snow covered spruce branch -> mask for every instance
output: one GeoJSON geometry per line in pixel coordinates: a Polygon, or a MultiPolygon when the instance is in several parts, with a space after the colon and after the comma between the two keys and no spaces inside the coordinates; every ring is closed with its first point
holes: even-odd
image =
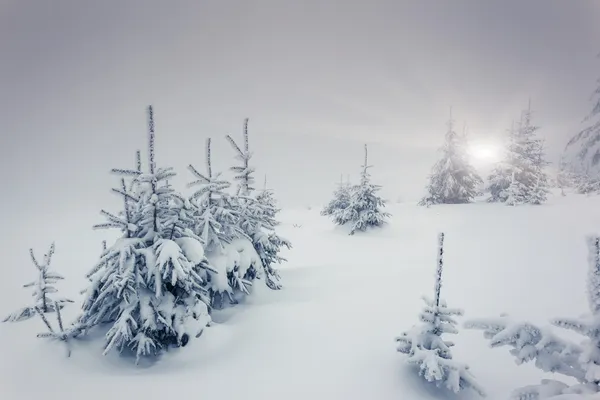
{"type": "Polygon", "coordinates": [[[443,339],[442,334],[458,334],[454,317],[463,315],[463,311],[459,309],[448,308],[446,303],[441,297],[442,274],[443,268],[443,248],[444,234],[440,233],[439,238],[438,255],[433,300],[423,296],[425,307],[419,316],[421,323],[396,338],[398,352],[409,355],[407,362],[419,367],[419,375],[429,382],[434,382],[439,386],[443,386],[454,392],[469,388],[485,397],[485,392],[472,375],[467,365],[454,361],[450,350],[454,343],[443,339]]]}
{"type": "Polygon", "coordinates": [[[556,318],[550,322],[554,326],[571,330],[585,336],[585,340],[580,344],[561,338],[554,333],[550,327],[541,327],[525,321],[513,321],[506,316],[498,318],[477,319],[466,321],[466,328],[482,330],[485,338],[489,339],[492,347],[508,346],[512,355],[516,358],[516,363],[520,364],[533,361],[536,367],[543,371],[555,373],[576,379],[579,383],[574,385],[569,385],[556,380],[544,380],[539,384],[516,389],[511,398],[519,400],[558,398],[563,395],[574,395],[568,399],[583,398],[584,395],[600,393],[600,237],[588,237],[589,269],[587,283],[588,300],[591,314],[580,318],[556,318]]]}

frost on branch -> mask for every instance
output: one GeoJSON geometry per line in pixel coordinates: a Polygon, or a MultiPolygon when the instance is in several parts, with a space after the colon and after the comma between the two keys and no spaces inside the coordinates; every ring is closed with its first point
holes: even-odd
{"type": "Polygon", "coordinates": [[[4,319],[3,322],[19,322],[30,318],[36,315],[36,313],[45,313],[56,312],[58,309],[63,308],[66,303],[72,303],[72,300],[62,298],[58,299],[52,299],[50,295],[56,293],[57,289],[53,286],[60,280],[64,280],[63,276],[49,269],[56,246],[52,243],[48,252],[44,255],[42,263],[38,262],[31,248],[30,250],[30,256],[33,263],[37,270],[38,275],[36,280],[24,285],[25,288],[33,288],[32,296],[34,297],[33,305],[21,308],[4,319]]]}
{"type": "Polygon", "coordinates": [[[513,398],[518,400],[552,398],[556,396],[571,394],[591,394],[600,392],[600,237],[588,238],[589,256],[589,269],[587,285],[590,315],[579,318],[558,318],[551,321],[554,326],[569,329],[586,337],[580,345],[559,337],[548,327],[542,328],[528,322],[515,322],[505,317],[489,319],[479,319],[468,321],[465,327],[483,330],[485,338],[490,339],[492,347],[509,346],[511,354],[516,358],[517,364],[534,361],[536,367],[546,372],[552,372],[576,379],[580,383],[569,386],[561,382],[546,379],[540,384],[514,390],[513,398]]]}
{"type": "Polygon", "coordinates": [[[446,302],[440,298],[441,288],[441,280],[443,264],[443,244],[444,234],[439,235],[439,245],[438,262],[434,292],[435,296],[433,300],[424,297],[425,307],[419,316],[421,324],[414,327],[396,338],[398,351],[409,356],[406,362],[418,366],[420,376],[430,382],[434,382],[439,386],[444,386],[455,393],[468,388],[473,390],[482,396],[486,395],[471,373],[468,366],[452,359],[451,348],[455,343],[443,339],[442,334],[458,334],[454,317],[462,315],[463,310],[448,308],[446,302]]]}
{"type": "Polygon", "coordinates": [[[171,168],[158,168],[154,156],[154,127],[152,108],[149,112],[149,171],[145,173],[138,171],[120,171],[133,177],[133,190],[118,192],[123,198],[124,209],[119,216],[104,212],[111,223],[104,227],[120,227],[124,235],[103,252],[99,261],[89,273],[90,285],[85,292],[86,296],[82,307],[83,311],[73,328],[74,336],[83,334],[100,325],[107,324],[105,354],[114,349],[120,352],[130,348],[138,361],[143,356],[154,355],[170,346],[185,346],[191,337],[198,337],[209,321],[206,279],[209,270],[200,241],[189,228],[193,214],[190,204],[171,188],[167,181],[175,175],[171,168]]]}

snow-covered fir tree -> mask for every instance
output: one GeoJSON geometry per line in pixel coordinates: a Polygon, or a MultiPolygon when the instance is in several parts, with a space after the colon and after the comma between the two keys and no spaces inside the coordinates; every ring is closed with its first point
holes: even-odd
{"type": "Polygon", "coordinates": [[[109,324],[104,355],[114,348],[122,352],[127,348],[135,353],[137,362],[143,356],[154,355],[172,345],[185,346],[190,338],[199,336],[209,321],[207,292],[203,287],[207,282],[201,277],[206,275],[203,247],[198,237],[186,226],[186,202],[165,182],[176,175],[171,168],[157,168],[155,160],[155,140],[153,110],[149,106],[149,158],[148,171],[114,169],[115,173],[132,178],[135,188],[132,192],[126,190],[127,186],[123,178],[120,189],[113,190],[124,198],[123,212],[118,216],[102,210],[108,221],[95,228],[120,228],[124,235],[103,252],[99,261],[87,276],[92,281],[85,293],[83,312],[69,334],[75,336],[86,333],[98,325],[109,324]]]}
{"type": "Polygon", "coordinates": [[[536,367],[545,372],[550,372],[568,377],[568,382],[573,378],[579,383],[571,384],[551,379],[545,379],[539,384],[516,389],[511,398],[516,400],[545,399],[585,399],[584,395],[600,393],[600,237],[589,237],[588,241],[589,257],[589,269],[587,281],[587,290],[590,314],[576,318],[557,318],[550,322],[555,326],[571,330],[581,335],[585,338],[580,344],[558,336],[549,326],[538,326],[528,321],[515,321],[506,316],[496,318],[476,319],[469,321],[464,325],[468,328],[482,330],[485,338],[489,339],[492,347],[508,346],[518,365],[533,361],[536,367]],[[562,395],[572,395],[567,397],[562,395]]]}
{"type": "Polygon", "coordinates": [[[191,202],[197,207],[198,213],[194,229],[195,233],[201,237],[207,251],[214,251],[218,249],[223,249],[225,244],[231,242],[234,238],[246,236],[238,224],[238,214],[236,208],[235,199],[225,191],[232,185],[228,181],[222,178],[220,173],[213,173],[211,155],[211,141],[209,137],[206,142],[206,165],[207,171],[206,175],[200,173],[193,165],[189,165],[189,169],[197,180],[189,183],[187,187],[200,187],[191,195],[191,202]]]}
{"type": "Polygon", "coordinates": [[[256,201],[261,205],[263,214],[267,218],[269,218],[272,222],[273,226],[276,226],[280,224],[276,217],[280,210],[278,207],[277,199],[275,198],[273,190],[267,188],[267,184],[266,175],[263,188],[256,196],[256,201]]]}
{"type": "Polygon", "coordinates": [[[324,208],[321,212],[321,215],[325,216],[329,216],[334,214],[338,210],[345,210],[349,206],[350,202],[351,187],[349,181],[343,182],[343,175],[340,179],[339,185],[333,194],[333,197],[330,201],[324,208]]]}
{"type": "Polygon", "coordinates": [[[442,281],[443,259],[443,248],[444,234],[440,233],[438,240],[438,256],[433,300],[423,296],[426,305],[420,315],[421,324],[416,326],[396,338],[398,352],[409,355],[407,362],[419,367],[419,375],[429,382],[433,382],[438,386],[443,386],[456,393],[464,389],[471,389],[485,397],[485,392],[472,375],[467,365],[453,360],[451,349],[454,343],[442,338],[442,334],[454,334],[458,333],[454,316],[463,315],[463,310],[448,308],[446,302],[440,298],[442,281]]]}
{"type": "Polygon", "coordinates": [[[457,204],[470,202],[478,193],[479,186],[484,182],[470,163],[467,148],[467,139],[465,133],[461,134],[455,132],[452,119],[450,119],[445,137],[445,142],[441,149],[442,157],[434,166],[429,179],[429,183],[427,187],[427,194],[418,204],[427,206],[435,204],[457,204]]]}
{"type": "Polygon", "coordinates": [[[538,127],[533,125],[531,121],[532,117],[531,106],[522,112],[519,123],[516,129],[512,126],[509,132],[509,143],[505,159],[495,167],[489,179],[489,188],[491,196],[489,202],[504,202],[508,205],[527,204],[541,204],[545,202],[549,191],[548,176],[545,169],[548,164],[545,157],[543,140],[537,137],[538,127]]]}
{"type": "Polygon", "coordinates": [[[584,127],[575,135],[569,141],[564,149],[562,168],[574,177],[577,183],[577,191],[581,193],[596,193],[600,192],[600,78],[596,82],[596,87],[592,93],[592,109],[584,119],[583,123],[584,127]]]}
{"type": "Polygon", "coordinates": [[[375,227],[382,226],[386,221],[390,214],[382,210],[385,205],[385,201],[380,197],[377,194],[381,187],[372,183],[370,175],[368,171],[372,166],[368,164],[368,149],[366,143],[364,149],[365,153],[364,164],[362,167],[360,183],[350,188],[350,196],[348,206],[344,209],[337,209],[331,215],[334,222],[339,225],[350,224],[350,230],[349,234],[352,235],[357,231],[365,231],[370,227],[375,227]]]}
{"type": "Polygon", "coordinates": [[[55,250],[55,246],[53,242],[45,255],[41,264],[36,258],[32,249],[30,249],[30,257],[38,273],[37,279],[23,286],[26,288],[33,288],[32,295],[34,299],[33,305],[21,308],[4,319],[4,322],[17,322],[25,320],[39,314],[55,312],[63,308],[66,303],[71,303],[74,301],[64,298],[52,298],[51,294],[58,293],[54,285],[60,280],[64,280],[63,276],[50,269],[51,260],[55,250]]]}
{"type": "Polygon", "coordinates": [[[197,180],[188,184],[188,187],[199,187],[192,195],[191,200],[197,210],[194,231],[202,240],[205,245],[207,258],[211,267],[219,273],[210,275],[209,284],[212,306],[223,308],[225,297],[229,298],[230,303],[234,304],[238,302],[234,297],[234,289],[247,294],[252,282],[244,277],[246,270],[253,264],[260,262],[257,257],[252,257],[248,253],[253,251],[252,246],[245,245],[244,241],[251,244],[251,239],[242,229],[240,221],[240,207],[236,197],[228,194],[225,190],[231,186],[230,182],[221,178],[221,173],[213,173],[211,154],[211,139],[209,138],[206,145],[206,162],[207,172],[204,176],[190,164],[189,168],[197,180]],[[245,256],[250,257],[244,265],[240,265],[240,253],[246,251],[245,256]]]}
{"type": "Polygon", "coordinates": [[[240,165],[230,167],[235,174],[234,179],[237,183],[237,191],[236,202],[238,214],[238,224],[243,231],[250,239],[261,261],[260,265],[251,265],[243,274],[244,279],[251,280],[265,276],[265,283],[272,289],[281,289],[280,276],[272,264],[285,261],[279,254],[282,247],[291,248],[289,241],[281,237],[275,232],[277,208],[272,191],[267,190],[265,177],[265,189],[257,195],[256,190],[253,186],[255,181],[253,174],[255,170],[250,164],[252,154],[249,149],[248,119],[245,118],[243,132],[243,147],[239,146],[231,136],[226,137],[236,154],[236,159],[240,161],[240,165]]]}

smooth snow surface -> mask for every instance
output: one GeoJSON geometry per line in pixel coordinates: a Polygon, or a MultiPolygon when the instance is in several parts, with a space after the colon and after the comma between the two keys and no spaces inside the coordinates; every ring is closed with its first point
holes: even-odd
{"type": "MultiPolygon", "coordinates": [[[[586,283],[587,257],[585,234],[600,232],[600,198],[576,196],[553,196],[547,205],[510,207],[499,204],[440,205],[429,208],[392,203],[386,210],[393,214],[388,226],[352,236],[319,214],[320,206],[310,210],[284,210],[280,233],[291,240],[294,247],[283,255],[290,260],[280,268],[284,290],[270,291],[258,280],[245,303],[213,315],[214,323],[182,350],[173,350],[153,364],[143,363],[136,367],[132,361],[113,354],[102,357],[103,339],[74,342],[71,359],[66,359],[63,343],[48,342],[34,336],[45,329],[38,317],[24,322],[0,325],[0,398],[4,400],[41,398],[62,400],[153,399],[165,398],[327,400],[387,400],[470,399],[478,396],[467,392],[457,395],[427,386],[405,362],[406,356],[397,352],[394,338],[418,322],[422,295],[433,296],[438,231],[446,232],[444,278],[441,294],[448,304],[465,309],[465,316],[459,319],[459,335],[452,335],[454,360],[468,364],[490,399],[506,399],[513,389],[550,378],[530,365],[516,366],[506,349],[490,349],[480,332],[462,329],[464,319],[497,316],[502,312],[540,324],[556,316],[576,316],[587,311],[586,283]]],[[[55,270],[67,278],[57,285],[60,295],[79,300],[76,293],[87,285],[83,277],[95,262],[101,250],[99,233],[85,230],[84,219],[55,222],[56,232],[48,225],[29,236],[30,230],[18,228],[7,243],[0,286],[0,312],[2,317],[31,301],[29,294],[20,284],[33,278],[28,258],[28,248],[56,240],[55,270]]],[[[65,307],[65,319],[70,320],[77,312],[78,304],[65,307]]]]}

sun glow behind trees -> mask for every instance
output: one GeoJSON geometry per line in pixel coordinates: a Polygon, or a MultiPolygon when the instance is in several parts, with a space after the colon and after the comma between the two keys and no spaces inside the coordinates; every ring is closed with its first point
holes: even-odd
{"type": "Polygon", "coordinates": [[[481,140],[473,140],[469,145],[468,152],[471,158],[472,162],[479,164],[489,164],[494,163],[500,160],[502,156],[502,147],[498,144],[488,140],[487,141],[481,140]]]}

